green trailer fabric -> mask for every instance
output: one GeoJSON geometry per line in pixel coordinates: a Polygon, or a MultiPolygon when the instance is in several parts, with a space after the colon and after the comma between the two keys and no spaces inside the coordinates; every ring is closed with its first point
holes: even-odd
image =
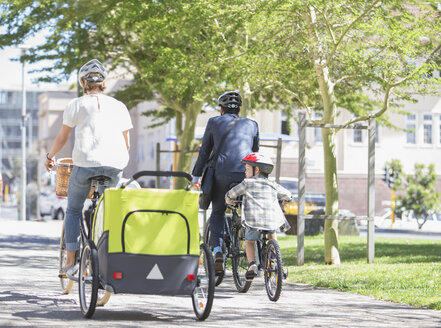
{"type": "Polygon", "coordinates": [[[124,189],[110,188],[105,191],[94,217],[92,238],[96,245],[104,232],[108,232],[108,254],[119,253],[154,255],[199,255],[198,193],[192,191],[180,190],[152,189],[124,189]]]}

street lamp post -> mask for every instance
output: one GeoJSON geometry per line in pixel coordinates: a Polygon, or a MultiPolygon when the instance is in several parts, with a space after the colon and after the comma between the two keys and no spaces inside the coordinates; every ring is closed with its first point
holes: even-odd
{"type": "Polygon", "coordinates": [[[25,77],[25,61],[23,58],[27,50],[31,47],[27,45],[20,45],[19,48],[21,50],[22,64],[22,104],[21,127],[21,146],[22,160],[21,183],[21,210],[19,220],[26,220],[26,183],[26,176],[27,172],[26,165],[26,122],[27,118],[26,107],[26,100],[25,77]]]}

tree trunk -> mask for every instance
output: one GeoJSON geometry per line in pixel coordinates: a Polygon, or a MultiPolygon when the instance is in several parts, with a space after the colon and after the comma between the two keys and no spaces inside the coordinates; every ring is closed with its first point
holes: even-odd
{"type": "MultiPolygon", "coordinates": [[[[318,36],[317,29],[321,27],[316,26],[316,15],[315,10],[312,6],[306,5],[305,19],[307,23],[309,35],[313,45],[311,52],[313,55],[313,62],[321,96],[323,103],[323,122],[329,124],[334,124],[337,111],[337,106],[334,89],[334,84],[331,79],[328,64],[326,58],[326,54],[323,50],[318,36]]],[[[326,198],[326,215],[338,215],[338,201],[339,197],[338,193],[337,172],[336,160],[335,129],[322,129],[324,157],[324,171],[326,198]]],[[[326,219],[324,227],[324,252],[326,264],[340,264],[340,259],[338,249],[338,220],[334,220],[326,219]]]]}
{"type": "MultiPolygon", "coordinates": [[[[324,157],[324,169],[326,200],[326,215],[338,215],[338,199],[339,197],[338,190],[335,141],[335,131],[328,129],[322,129],[324,157]]],[[[340,264],[340,259],[338,249],[338,220],[326,219],[324,227],[324,246],[325,264],[340,264]]]]}
{"type": "MultiPolygon", "coordinates": [[[[196,149],[197,144],[194,137],[197,117],[201,107],[201,105],[197,104],[193,104],[190,109],[186,112],[184,116],[184,120],[176,120],[177,123],[183,124],[176,129],[181,151],[192,151],[196,149]]],[[[194,153],[190,152],[180,152],[179,154],[177,166],[176,170],[190,173],[190,169],[191,163],[194,153]]],[[[176,180],[175,187],[176,189],[180,189],[185,187],[188,181],[180,178],[176,180]]]]}
{"type": "Polygon", "coordinates": [[[249,113],[250,115],[251,105],[251,92],[250,87],[248,82],[245,82],[241,89],[242,99],[242,105],[240,113],[241,118],[242,117],[248,117],[249,113]]]}

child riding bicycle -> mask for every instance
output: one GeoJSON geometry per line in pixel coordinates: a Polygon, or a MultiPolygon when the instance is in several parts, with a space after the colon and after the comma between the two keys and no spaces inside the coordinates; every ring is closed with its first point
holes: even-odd
{"type": "Polygon", "coordinates": [[[279,203],[279,198],[283,201],[291,201],[291,193],[280,185],[268,179],[268,175],[272,172],[274,165],[270,159],[260,153],[254,152],[242,159],[242,163],[246,166],[245,179],[239,184],[228,191],[225,197],[226,203],[230,205],[235,205],[234,200],[243,195],[243,207],[242,222],[246,228],[245,234],[246,244],[246,253],[249,265],[246,275],[246,280],[252,280],[257,274],[257,266],[255,260],[255,251],[254,246],[255,242],[261,238],[261,230],[268,231],[268,239],[276,239],[276,230],[287,231],[290,227],[284,215],[279,203]]]}

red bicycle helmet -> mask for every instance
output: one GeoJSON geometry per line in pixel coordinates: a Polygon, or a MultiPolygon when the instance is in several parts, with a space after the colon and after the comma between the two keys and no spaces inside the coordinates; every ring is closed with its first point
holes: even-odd
{"type": "Polygon", "coordinates": [[[261,154],[257,152],[253,152],[242,159],[242,164],[250,164],[248,165],[259,167],[260,171],[266,174],[270,174],[272,172],[274,165],[271,159],[262,154],[261,154]]]}

